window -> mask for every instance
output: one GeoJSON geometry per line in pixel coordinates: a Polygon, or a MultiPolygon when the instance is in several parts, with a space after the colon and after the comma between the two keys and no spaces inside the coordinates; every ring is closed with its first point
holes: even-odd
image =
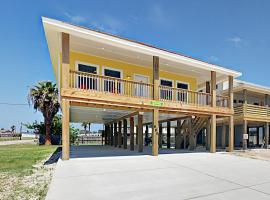
{"type": "Polygon", "coordinates": [[[104,91],[114,93],[118,93],[119,95],[122,91],[122,89],[121,82],[116,79],[112,79],[115,78],[121,78],[121,71],[112,69],[105,68],[104,71],[104,76],[107,77],[113,77],[111,78],[104,78],[104,91]]]}
{"type": "Polygon", "coordinates": [[[162,87],[160,91],[160,98],[163,99],[168,100],[172,100],[172,90],[170,89],[173,85],[173,82],[169,80],[167,80],[161,79],[160,81],[160,85],[162,86],[166,86],[164,87],[162,87]]]}
{"type": "Polygon", "coordinates": [[[97,66],[89,64],[84,64],[80,63],[76,66],[78,67],[78,71],[88,73],[90,74],[86,74],[82,75],[83,74],[78,74],[78,87],[81,89],[93,90],[97,90],[98,89],[98,85],[97,76],[91,75],[92,74],[97,74],[97,66]]]}
{"type": "Polygon", "coordinates": [[[183,102],[187,102],[188,98],[188,92],[187,90],[189,89],[188,84],[179,82],[177,82],[177,87],[178,89],[182,89],[183,90],[178,90],[177,93],[177,100],[183,102]]]}

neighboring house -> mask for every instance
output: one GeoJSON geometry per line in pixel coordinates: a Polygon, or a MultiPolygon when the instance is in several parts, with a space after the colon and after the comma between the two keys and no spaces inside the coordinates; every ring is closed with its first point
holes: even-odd
{"type": "Polygon", "coordinates": [[[229,118],[229,126],[228,133],[230,137],[229,150],[233,151],[233,129],[234,125],[232,100],[233,79],[241,75],[241,73],[225,68],[142,43],[63,22],[47,18],[42,18],[43,24],[54,71],[59,88],[63,117],[63,159],[69,159],[69,123],[88,121],[92,123],[100,123],[105,125],[106,144],[127,148],[127,143],[130,143],[130,149],[134,151],[134,143],[138,143],[138,151],[143,152],[143,140],[145,127],[153,126],[152,141],[152,155],[158,155],[158,148],[162,147],[161,138],[162,122],[167,128],[167,147],[170,148],[171,125],[175,124],[176,128],[175,137],[175,148],[194,148],[197,133],[207,124],[208,144],[211,152],[216,152],[216,118],[229,118]],[[216,95],[216,84],[229,79],[230,90],[224,96],[216,95]],[[206,93],[197,91],[203,86],[207,87],[206,93]],[[136,141],[134,135],[134,130],[136,130],[136,141]]]}
{"type": "MultiPolygon", "coordinates": [[[[269,103],[270,88],[263,86],[239,80],[235,80],[233,92],[234,92],[234,111],[235,137],[234,135],[235,146],[243,148],[261,147],[263,146],[267,148],[269,144],[269,130],[270,114],[269,103]]],[[[217,137],[217,146],[225,147],[228,142],[227,130],[226,126],[227,122],[223,120],[218,122],[217,137]]],[[[226,94],[228,89],[228,82],[223,82],[225,83],[219,85],[222,89],[221,93],[226,94]]]]}

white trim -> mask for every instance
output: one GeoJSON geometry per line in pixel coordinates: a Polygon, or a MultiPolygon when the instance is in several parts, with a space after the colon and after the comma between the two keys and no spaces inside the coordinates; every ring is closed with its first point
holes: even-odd
{"type": "Polygon", "coordinates": [[[150,76],[140,74],[136,73],[134,73],[133,76],[133,80],[136,81],[135,78],[135,76],[139,76],[144,77],[148,79],[148,82],[146,83],[150,83],[150,76]]]}
{"type": "MultiPolygon", "coordinates": [[[[159,85],[162,86],[164,85],[161,85],[161,80],[168,81],[172,82],[172,87],[170,88],[175,88],[175,87],[174,83],[175,85],[174,80],[164,78],[160,77],[159,81],[159,85]]],[[[174,94],[173,90],[172,93],[171,99],[172,98],[171,100],[173,100],[175,95],[174,94]]],[[[161,90],[160,88],[159,95],[161,95],[161,90]]],[[[168,86],[163,86],[166,87],[170,87],[168,86]]],[[[162,89],[165,90],[167,89],[162,89]]]]}
{"type": "MultiPolygon", "coordinates": [[[[183,88],[178,88],[177,85],[177,83],[181,83],[186,84],[188,85],[188,89],[186,89],[187,91],[191,90],[190,87],[190,83],[182,81],[177,80],[176,83],[176,88],[181,89],[183,88]]],[[[176,97],[177,101],[186,102],[188,102],[189,98],[188,92],[186,93],[186,97],[185,101],[182,101],[178,99],[178,96],[177,96],[176,97]]],[[[183,90],[185,90],[184,88],[183,90]]],[[[177,95],[177,92],[176,94],[177,95]]]]}
{"type": "Polygon", "coordinates": [[[185,56],[171,52],[138,43],[114,36],[108,34],[102,33],[85,28],[77,26],[56,20],[43,17],[42,18],[43,25],[46,30],[48,25],[52,28],[56,31],[60,32],[64,32],[84,38],[108,44],[114,46],[127,49],[149,55],[154,56],[158,56],[165,59],[174,61],[180,63],[193,66],[197,68],[210,71],[215,71],[224,74],[230,75],[234,77],[242,76],[242,73],[233,70],[218,66],[198,60],[185,56]]]}
{"type": "MultiPolygon", "coordinates": [[[[135,95],[136,96],[148,97],[149,95],[150,90],[149,92],[149,90],[142,86],[137,87],[139,86],[136,84],[134,89],[135,95]]],[[[134,75],[133,73],[133,80],[137,82],[137,80],[135,80],[136,75],[138,78],[139,76],[147,79],[147,84],[149,84],[150,80],[150,76],[139,74],[135,73],[134,75]]]]}
{"type": "MultiPolygon", "coordinates": [[[[175,86],[174,83],[175,85],[174,80],[161,77],[160,76],[159,83],[162,87],[161,82],[161,80],[170,81],[172,82],[172,88],[176,87],[175,86]]],[[[166,87],[166,86],[165,85],[165,87],[166,87]]],[[[169,86],[168,85],[168,87],[169,87],[169,86]]]]}
{"type": "Polygon", "coordinates": [[[95,74],[99,75],[99,71],[100,67],[99,65],[85,62],[78,60],[76,60],[75,63],[75,68],[78,72],[79,71],[78,66],[79,64],[86,65],[92,67],[90,66],[95,67],[96,67],[96,71],[97,73],[95,74]]]}
{"type": "Polygon", "coordinates": [[[123,70],[121,69],[115,68],[108,66],[102,66],[102,75],[105,76],[105,72],[104,74],[105,69],[107,69],[120,72],[120,78],[123,79],[123,70]]]}
{"type": "Polygon", "coordinates": [[[177,85],[177,83],[180,83],[188,85],[188,89],[186,90],[190,90],[190,83],[188,82],[181,81],[177,80],[176,83],[175,87],[178,88],[177,85]]]}

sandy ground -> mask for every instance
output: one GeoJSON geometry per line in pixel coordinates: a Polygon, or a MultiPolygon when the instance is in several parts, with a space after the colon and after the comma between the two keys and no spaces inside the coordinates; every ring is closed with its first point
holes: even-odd
{"type": "Polygon", "coordinates": [[[36,144],[35,140],[33,139],[29,140],[18,140],[4,141],[0,141],[0,145],[7,145],[22,144],[36,144]]]}
{"type": "Polygon", "coordinates": [[[48,159],[49,157],[34,165],[33,173],[29,175],[22,176],[14,174],[8,173],[0,173],[0,200],[33,200],[44,199],[46,195],[49,185],[51,181],[52,175],[56,166],[56,163],[49,164],[43,165],[48,159]]]}
{"type": "Polygon", "coordinates": [[[270,161],[270,149],[251,149],[253,150],[237,151],[233,152],[232,154],[234,155],[246,157],[256,159],[268,161],[270,161]]]}

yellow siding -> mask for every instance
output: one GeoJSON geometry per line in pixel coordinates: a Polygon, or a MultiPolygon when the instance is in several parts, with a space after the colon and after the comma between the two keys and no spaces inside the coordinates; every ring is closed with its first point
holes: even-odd
{"type": "MultiPolygon", "coordinates": [[[[90,55],[88,55],[76,52],[71,52],[70,55],[70,66],[72,70],[76,70],[76,61],[79,62],[79,61],[87,63],[94,64],[99,66],[99,75],[102,75],[102,71],[103,71],[102,67],[104,67],[104,66],[117,69],[122,70],[124,79],[128,79],[129,76],[131,81],[132,79],[133,81],[134,74],[138,74],[142,75],[149,76],[149,80],[151,84],[152,82],[152,70],[149,66],[148,68],[141,66],[134,65],[115,60],[111,60],[103,58],[90,55]]],[[[176,81],[184,82],[189,84],[189,89],[191,90],[195,90],[197,89],[197,85],[196,80],[194,77],[190,77],[179,74],[171,73],[163,71],[160,71],[160,77],[166,79],[173,80],[174,82],[174,87],[176,87],[176,81]]]]}

